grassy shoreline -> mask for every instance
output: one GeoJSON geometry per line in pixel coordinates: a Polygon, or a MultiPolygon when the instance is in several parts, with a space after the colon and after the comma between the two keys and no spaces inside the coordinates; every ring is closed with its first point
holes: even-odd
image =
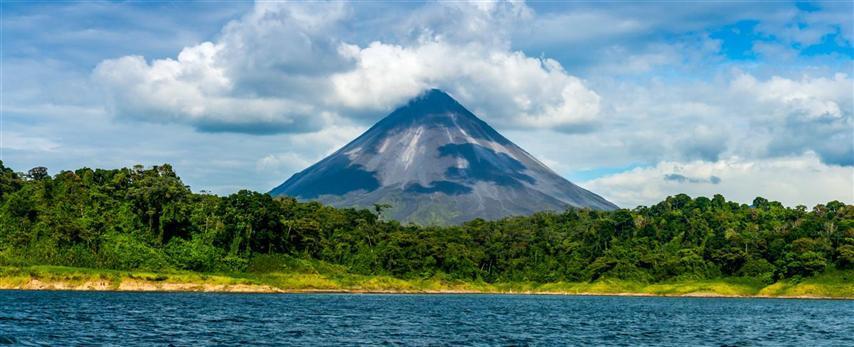
{"type": "Polygon", "coordinates": [[[746,278],[729,278],[709,280],[687,280],[651,284],[619,280],[604,280],[593,282],[564,282],[542,283],[525,282],[497,283],[449,280],[437,278],[407,280],[386,276],[368,276],[344,273],[333,274],[288,272],[220,274],[207,274],[191,272],[162,272],[126,271],[50,266],[36,266],[16,267],[0,266],[0,289],[15,290],[139,291],[194,292],[275,293],[342,293],[503,294],[605,295],[636,296],[731,297],[854,299],[854,274],[850,271],[839,271],[797,281],[783,281],[768,285],[746,278]]]}

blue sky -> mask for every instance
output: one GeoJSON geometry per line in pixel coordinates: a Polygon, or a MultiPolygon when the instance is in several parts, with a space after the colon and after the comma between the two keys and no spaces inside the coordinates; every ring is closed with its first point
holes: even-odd
{"type": "Polygon", "coordinates": [[[2,161],[20,171],[42,164],[53,172],[85,166],[109,168],[170,162],[193,189],[226,194],[243,188],[266,191],[355,137],[397,105],[428,87],[445,89],[490,124],[564,176],[624,206],[653,203],[678,192],[701,195],[720,194],[747,203],[757,194],[792,205],[810,205],[835,199],[854,203],[854,133],[852,84],[854,15],[851,2],[533,2],[313,3],[263,2],[8,2],[2,2],[2,161]]]}

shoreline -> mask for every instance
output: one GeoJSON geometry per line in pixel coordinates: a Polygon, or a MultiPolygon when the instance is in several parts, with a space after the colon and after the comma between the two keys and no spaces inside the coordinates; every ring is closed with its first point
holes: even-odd
{"type": "Polygon", "coordinates": [[[129,278],[123,278],[117,283],[108,279],[73,281],[53,279],[49,280],[31,277],[27,280],[13,284],[4,282],[0,283],[0,291],[76,291],[99,292],[156,293],[221,293],[244,294],[350,294],[391,295],[399,294],[414,295],[534,295],[648,297],[693,298],[749,298],[772,299],[845,300],[854,300],[854,296],[791,295],[743,294],[727,294],[703,291],[680,293],[616,292],[578,291],[546,291],[532,290],[518,291],[508,290],[442,289],[403,289],[327,288],[282,288],[260,283],[238,283],[220,284],[201,282],[174,282],[129,278]]]}

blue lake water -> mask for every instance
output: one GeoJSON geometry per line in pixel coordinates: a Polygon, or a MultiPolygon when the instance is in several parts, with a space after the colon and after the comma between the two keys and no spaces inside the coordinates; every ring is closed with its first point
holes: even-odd
{"type": "Polygon", "coordinates": [[[545,296],[515,295],[383,295],[335,294],[249,294],[66,292],[0,291],[0,344],[35,345],[166,345],[187,346],[210,345],[457,345],[587,345],[754,346],[759,345],[828,346],[854,346],[854,301],[761,299],[545,296]]]}

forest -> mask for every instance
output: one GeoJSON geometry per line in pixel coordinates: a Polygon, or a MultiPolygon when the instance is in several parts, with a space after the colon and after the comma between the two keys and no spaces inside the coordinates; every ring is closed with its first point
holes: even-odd
{"type": "Polygon", "coordinates": [[[102,269],[184,270],[208,273],[260,272],[275,266],[273,254],[337,264],[356,274],[393,276],[400,278],[426,278],[438,275],[453,279],[491,282],[528,281],[538,282],[585,281],[612,278],[654,283],[668,280],[748,277],[771,283],[779,280],[804,278],[835,270],[850,270],[854,265],[854,206],[836,201],[809,207],[790,207],[758,197],[749,205],[728,201],[722,196],[692,198],[682,194],[669,197],[658,204],[608,212],[583,209],[571,209],[492,221],[476,219],[457,226],[421,226],[383,220],[383,205],[367,209],[338,208],[245,190],[226,196],[192,192],[168,164],[145,168],[141,166],[111,170],[83,168],[51,175],[41,166],[20,174],[0,163],[0,266],[55,265],[102,269]]]}

